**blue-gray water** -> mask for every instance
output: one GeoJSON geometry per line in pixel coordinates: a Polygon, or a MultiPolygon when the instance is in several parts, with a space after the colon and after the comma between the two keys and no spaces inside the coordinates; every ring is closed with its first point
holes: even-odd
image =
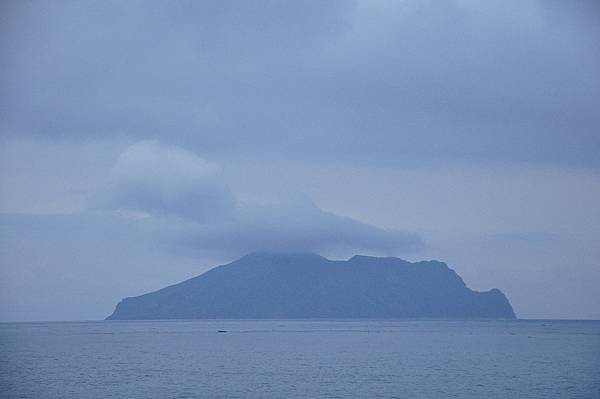
{"type": "Polygon", "coordinates": [[[0,393],[3,398],[315,398],[376,398],[443,398],[600,398],[600,322],[546,321],[284,321],[180,321],[49,323],[0,323],[0,393]]]}

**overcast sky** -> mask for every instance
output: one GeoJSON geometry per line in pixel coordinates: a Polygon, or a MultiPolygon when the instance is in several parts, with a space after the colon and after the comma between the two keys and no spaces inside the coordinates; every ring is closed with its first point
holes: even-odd
{"type": "Polygon", "coordinates": [[[0,6],[0,320],[63,320],[104,318],[122,297],[137,295],[172,284],[255,250],[316,252],[332,258],[346,258],[358,253],[445,261],[460,274],[471,289],[499,288],[507,294],[520,318],[600,318],[600,4],[596,1],[295,1],[6,1],[0,6]]]}

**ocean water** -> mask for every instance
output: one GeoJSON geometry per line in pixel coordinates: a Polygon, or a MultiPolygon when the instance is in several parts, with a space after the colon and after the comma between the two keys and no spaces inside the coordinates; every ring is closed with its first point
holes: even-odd
{"type": "Polygon", "coordinates": [[[55,323],[0,323],[0,397],[7,398],[447,398],[600,398],[600,322],[560,321],[330,321],[296,320],[264,321],[248,320],[210,321],[75,322],[55,323]]]}

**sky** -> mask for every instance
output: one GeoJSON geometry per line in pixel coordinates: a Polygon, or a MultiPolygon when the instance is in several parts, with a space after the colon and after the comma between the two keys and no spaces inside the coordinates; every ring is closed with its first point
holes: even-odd
{"type": "Polygon", "coordinates": [[[4,1],[0,8],[0,321],[103,319],[121,298],[140,294],[179,282],[253,251],[314,252],[338,260],[361,254],[400,257],[409,260],[436,259],[449,263],[473,290],[502,289],[521,318],[600,319],[600,23],[600,5],[594,1],[339,1],[315,2],[279,1],[4,1]]]}

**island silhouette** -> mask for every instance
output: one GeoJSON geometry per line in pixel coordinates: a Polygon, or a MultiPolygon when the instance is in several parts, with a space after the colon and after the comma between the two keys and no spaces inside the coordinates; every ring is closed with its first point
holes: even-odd
{"type": "Polygon", "coordinates": [[[216,267],[196,277],[141,296],[126,298],[119,302],[107,320],[196,319],[280,319],[313,318],[343,319],[347,318],[394,319],[408,318],[481,319],[515,319],[515,314],[507,297],[498,289],[480,292],[469,289],[460,276],[443,262],[435,261],[410,262],[392,257],[355,256],[346,261],[330,260],[316,254],[306,253],[289,254],[257,252],[245,256],[231,263],[216,267]]]}

